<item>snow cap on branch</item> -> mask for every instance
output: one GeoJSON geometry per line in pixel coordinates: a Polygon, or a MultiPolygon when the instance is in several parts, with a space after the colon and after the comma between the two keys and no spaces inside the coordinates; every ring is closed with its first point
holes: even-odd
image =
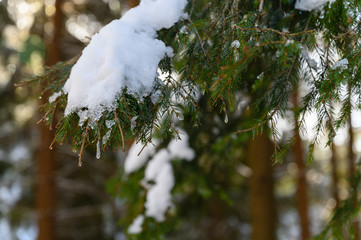
{"type": "Polygon", "coordinates": [[[296,9],[307,11],[311,11],[316,9],[320,9],[328,2],[332,2],[335,0],[297,0],[295,6],[296,9]]]}
{"type": "Polygon", "coordinates": [[[139,97],[143,97],[151,94],[156,83],[157,73],[157,69],[160,61],[166,56],[172,57],[173,53],[172,48],[166,46],[162,41],[155,39],[157,31],[163,28],[169,28],[185,16],[184,9],[188,0],[142,0],[140,5],[128,11],[121,19],[113,21],[101,29],[99,33],[94,35],[90,43],[83,51],[82,55],[74,66],[63,90],[68,96],[68,101],[65,111],[65,115],[76,111],[81,118],[80,125],[86,119],[90,118],[93,122],[100,118],[105,110],[115,110],[117,97],[125,90],[129,93],[139,97]]]}

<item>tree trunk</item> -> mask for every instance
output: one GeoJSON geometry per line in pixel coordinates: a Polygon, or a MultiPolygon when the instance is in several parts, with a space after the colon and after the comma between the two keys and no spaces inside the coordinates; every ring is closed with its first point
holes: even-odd
{"type": "Polygon", "coordinates": [[[36,196],[36,200],[38,216],[38,227],[39,231],[38,236],[38,240],[50,240],[54,239],[54,226],[55,199],[54,180],[54,176],[55,162],[54,153],[49,150],[49,146],[52,140],[52,136],[49,130],[43,125],[39,125],[41,141],[37,158],[37,168],[36,181],[37,187],[36,196]]]}
{"type": "MultiPolygon", "coordinates": [[[[298,121],[295,115],[295,133],[294,131],[295,136],[294,155],[296,164],[298,169],[297,176],[297,191],[296,195],[297,199],[297,207],[299,215],[300,220],[301,234],[301,239],[306,240],[310,238],[309,222],[308,209],[308,202],[307,185],[306,172],[306,168],[304,160],[303,153],[302,141],[299,132],[299,128],[298,121]]],[[[296,109],[298,105],[298,90],[296,87],[293,97],[293,104],[296,109]]]]}
{"type": "MultiPolygon", "coordinates": [[[[55,239],[55,210],[56,204],[55,189],[54,176],[56,165],[55,153],[49,149],[51,143],[53,138],[53,132],[48,129],[42,122],[39,126],[40,136],[40,145],[36,163],[37,167],[36,178],[37,189],[36,194],[36,204],[38,215],[38,240],[50,240],[55,239]]],[[[46,65],[53,65],[60,60],[59,39],[61,34],[62,24],[62,19],[61,6],[62,0],[57,0],[55,4],[56,10],[53,20],[54,28],[54,32],[53,36],[47,36],[51,39],[49,44],[48,55],[46,61],[46,65]]],[[[44,97],[41,104],[43,104],[47,101],[47,97],[44,97]]]]}
{"type": "Polygon", "coordinates": [[[340,202],[338,190],[337,184],[338,184],[337,164],[336,151],[336,147],[334,143],[333,142],[331,147],[332,153],[331,157],[332,175],[332,195],[336,202],[336,207],[338,207],[340,202]]]}
{"type": "Polygon", "coordinates": [[[252,175],[250,181],[250,212],[252,228],[252,240],[275,240],[276,218],[276,213],[274,203],[273,186],[272,163],[271,158],[273,150],[273,146],[266,134],[264,133],[256,136],[253,141],[250,141],[248,157],[250,167],[252,170],[252,175]]]}
{"type": "Polygon", "coordinates": [[[306,240],[310,238],[309,222],[308,209],[308,200],[307,187],[306,172],[306,168],[303,156],[302,141],[299,135],[298,129],[295,133],[296,139],[294,149],[295,160],[297,165],[298,170],[297,175],[297,203],[298,211],[300,219],[301,233],[301,239],[306,240]]]}
{"type": "MultiPolygon", "coordinates": [[[[354,138],[354,133],[352,125],[352,118],[350,113],[350,116],[348,120],[349,130],[349,141],[348,145],[349,161],[349,176],[351,179],[351,183],[350,181],[351,186],[352,188],[354,184],[353,179],[355,172],[355,154],[353,150],[354,138]]],[[[360,239],[359,221],[357,215],[354,220],[354,224],[353,224],[355,236],[355,239],[360,239]]],[[[357,196],[358,193],[357,192],[353,193],[357,196]]],[[[349,94],[351,94],[351,91],[349,91],[349,94]]],[[[354,204],[357,205],[356,201],[354,204]]],[[[355,191],[357,191],[356,188],[355,191]]]]}

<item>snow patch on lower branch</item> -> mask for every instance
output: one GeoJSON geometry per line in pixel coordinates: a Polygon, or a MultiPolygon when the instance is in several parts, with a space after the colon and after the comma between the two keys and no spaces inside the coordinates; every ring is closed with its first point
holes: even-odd
{"type": "Polygon", "coordinates": [[[195,152],[189,145],[189,136],[186,134],[180,134],[181,140],[173,139],[166,148],[160,149],[156,154],[155,151],[158,144],[154,145],[147,145],[139,155],[137,154],[141,149],[141,144],[133,144],[125,161],[125,170],[128,174],[139,169],[140,168],[145,165],[147,159],[152,155],[153,155],[146,166],[144,180],[143,178],[142,183],[148,190],[145,205],[145,216],[154,218],[156,221],[161,222],[165,220],[165,214],[173,205],[171,192],[175,183],[171,161],[174,159],[180,159],[189,161],[195,158],[195,152]]]}
{"type": "Polygon", "coordinates": [[[340,60],[335,63],[333,69],[340,68],[338,69],[343,70],[347,69],[348,63],[349,65],[348,59],[344,58],[340,60]]]}
{"type": "Polygon", "coordinates": [[[161,41],[157,39],[157,31],[163,28],[169,28],[185,16],[184,9],[188,0],[142,0],[139,6],[128,11],[121,19],[113,21],[101,29],[99,33],[94,35],[89,45],[84,49],[82,54],[78,61],[74,66],[66,83],[63,90],[68,96],[68,100],[65,112],[65,116],[76,111],[81,118],[80,125],[87,119],[89,119],[94,122],[98,120],[106,110],[113,111],[116,107],[116,101],[125,89],[128,93],[140,98],[151,94],[156,84],[157,74],[157,69],[160,61],[166,56],[173,57],[173,52],[172,48],[168,47],[161,41]]]}
{"type": "Polygon", "coordinates": [[[312,11],[318,9],[320,10],[327,2],[331,2],[331,3],[335,0],[297,0],[295,6],[296,9],[307,11],[312,11]]]}
{"type": "Polygon", "coordinates": [[[133,223],[129,226],[128,231],[129,234],[137,234],[141,232],[142,230],[142,225],[144,221],[144,215],[139,215],[138,217],[134,219],[133,223]]]}

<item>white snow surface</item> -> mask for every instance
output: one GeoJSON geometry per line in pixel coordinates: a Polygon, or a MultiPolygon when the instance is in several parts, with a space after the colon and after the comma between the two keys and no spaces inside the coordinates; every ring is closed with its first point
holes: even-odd
{"type": "Polygon", "coordinates": [[[333,69],[340,68],[342,70],[346,69],[348,64],[349,64],[348,60],[345,58],[342,59],[336,62],[333,68],[333,69]]]}
{"type": "Polygon", "coordinates": [[[60,91],[58,92],[57,92],[53,94],[49,97],[49,103],[51,103],[55,101],[58,97],[62,95],[62,92],[60,91]]]}
{"type": "Polygon", "coordinates": [[[178,158],[190,161],[190,160],[194,159],[195,155],[195,153],[193,149],[189,147],[189,136],[186,134],[181,134],[181,140],[175,139],[174,139],[168,144],[168,148],[171,154],[172,158],[178,158]]]}
{"type": "Polygon", "coordinates": [[[166,149],[161,149],[161,150],[154,155],[154,156],[149,162],[145,171],[145,179],[148,180],[156,180],[157,176],[159,173],[161,169],[164,164],[168,163],[171,158],[171,156],[170,152],[166,149]]]}
{"type": "Polygon", "coordinates": [[[159,222],[165,221],[165,214],[172,205],[172,200],[171,191],[174,185],[174,179],[172,165],[168,162],[164,162],[158,170],[158,173],[155,180],[156,184],[148,191],[145,204],[146,212],[145,211],[146,216],[155,218],[159,222]]]}
{"type": "Polygon", "coordinates": [[[169,28],[182,18],[186,17],[184,9],[188,0],[142,0],[138,6],[128,11],[121,19],[113,21],[101,29],[99,33],[94,35],[88,46],[84,49],[82,54],[78,61],[74,66],[66,83],[63,89],[64,93],[68,95],[68,101],[65,111],[65,115],[76,111],[81,118],[80,125],[88,118],[93,121],[97,121],[105,110],[114,110],[117,97],[126,89],[128,93],[141,97],[150,95],[156,83],[158,65],[162,58],[173,55],[173,49],[168,47],[161,41],[157,39],[157,31],[163,28],[169,28]]]}
{"type": "Polygon", "coordinates": [[[303,48],[302,52],[301,52],[304,58],[310,67],[316,71],[317,71],[318,67],[318,65],[316,61],[308,55],[307,51],[304,49],[303,48]]]}
{"type": "Polygon", "coordinates": [[[158,142],[154,141],[154,145],[149,143],[144,147],[143,151],[141,151],[144,145],[140,142],[136,143],[135,142],[129,150],[128,154],[125,160],[124,167],[125,173],[129,174],[136,171],[142,167],[146,162],[150,156],[154,154],[156,149],[157,143],[158,142]]]}
{"type": "Polygon", "coordinates": [[[317,9],[321,9],[325,3],[326,4],[328,2],[332,2],[335,0],[297,0],[295,6],[296,9],[307,11],[311,11],[317,9]]]}
{"type": "Polygon", "coordinates": [[[234,40],[231,44],[231,47],[234,48],[239,48],[240,46],[240,42],[238,40],[234,40]]]}
{"type": "Polygon", "coordinates": [[[136,218],[135,218],[131,225],[128,228],[128,233],[131,234],[137,234],[141,232],[142,231],[142,227],[145,217],[144,219],[144,215],[140,215],[136,218]]]}
{"type": "Polygon", "coordinates": [[[142,181],[148,189],[145,205],[145,215],[148,217],[152,217],[159,222],[164,221],[167,210],[173,206],[171,191],[175,183],[171,161],[175,159],[187,160],[190,161],[195,157],[195,152],[189,145],[189,135],[182,133],[180,133],[181,140],[172,140],[167,147],[162,149],[155,153],[156,147],[160,143],[156,142],[154,146],[148,144],[143,150],[141,154],[137,156],[142,147],[142,143],[133,144],[125,161],[125,170],[128,174],[137,170],[145,164],[148,158],[153,155],[146,166],[144,179],[142,181]],[[150,184],[150,182],[154,182],[154,184],[150,184]]]}

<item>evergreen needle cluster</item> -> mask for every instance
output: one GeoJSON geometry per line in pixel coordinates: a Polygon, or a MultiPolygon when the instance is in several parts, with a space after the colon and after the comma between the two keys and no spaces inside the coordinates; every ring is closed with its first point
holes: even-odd
{"type": "MultiPolygon", "coordinates": [[[[79,152],[79,165],[83,149],[91,145],[96,146],[100,141],[102,150],[108,147],[115,149],[124,148],[126,139],[134,139],[145,144],[151,143],[154,136],[160,139],[167,139],[179,136],[174,120],[181,119],[185,114],[193,127],[199,126],[199,114],[206,110],[199,107],[204,99],[231,124],[233,120],[245,115],[233,133],[240,134],[250,131],[256,134],[268,127],[274,144],[274,159],[280,162],[296,140],[292,135],[285,144],[280,144],[277,123],[278,119],[293,116],[296,130],[302,132],[306,130],[306,114],[317,112],[318,119],[309,146],[306,161],[312,163],[314,147],[325,133],[328,137],[328,146],[332,143],[335,133],[346,124],[352,111],[361,109],[361,45],[360,2],[355,0],[338,0],[324,5],[322,10],[304,11],[294,8],[295,1],[287,0],[280,1],[200,0],[189,1],[187,9],[189,17],[170,29],[158,31],[159,37],[174,49],[175,57],[163,59],[159,67],[166,76],[158,86],[161,93],[159,99],[154,99],[150,96],[139,99],[125,91],[117,99],[117,107],[115,111],[105,112],[98,122],[93,123],[88,121],[79,126],[79,116],[75,113],[64,116],[57,114],[63,112],[67,101],[67,96],[63,95],[44,105],[42,109],[45,114],[42,120],[51,128],[55,126],[56,130],[54,141],[60,143],[71,139],[73,149],[79,152]],[[239,110],[240,99],[248,99],[248,107],[252,113],[239,110]],[[301,87],[306,92],[298,96],[296,103],[292,100],[301,87]],[[109,139],[102,140],[110,130],[109,139]],[[116,123],[109,127],[108,121],[116,123]]],[[[67,62],[58,64],[48,69],[44,75],[33,78],[25,84],[42,83],[45,97],[60,92],[76,59],[67,62]]],[[[348,218],[360,208],[351,208],[347,202],[335,215],[335,219],[348,218]]],[[[318,239],[325,239],[331,227],[335,231],[341,231],[333,219],[329,228],[318,239]]]]}

